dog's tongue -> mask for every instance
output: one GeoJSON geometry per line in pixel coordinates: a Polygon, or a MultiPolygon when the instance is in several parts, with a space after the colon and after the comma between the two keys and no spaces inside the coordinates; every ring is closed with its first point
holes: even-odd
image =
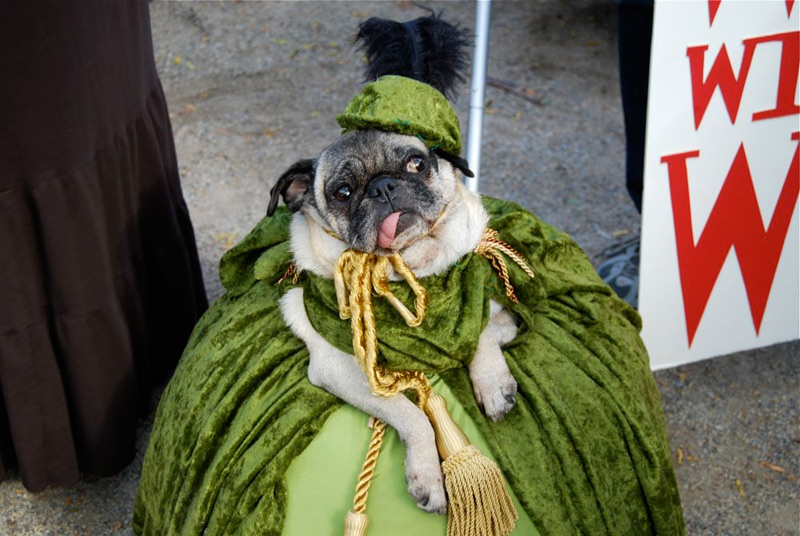
{"type": "Polygon", "coordinates": [[[391,214],[383,220],[380,226],[378,238],[378,244],[381,248],[388,249],[391,245],[395,237],[398,222],[401,212],[398,211],[391,214]]]}

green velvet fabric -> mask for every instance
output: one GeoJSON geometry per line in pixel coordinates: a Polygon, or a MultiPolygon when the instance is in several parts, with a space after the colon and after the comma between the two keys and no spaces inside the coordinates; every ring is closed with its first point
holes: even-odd
{"type": "Polygon", "coordinates": [[[444,95],[430,85],[403,76],[387,75],[365,86],[348,104],[344,112],[336,117],[337,121],[345,131],[374,129],[419,137],[430,148],[439,148],[457,156],[461,153],[461,137],[458,117],[444,95]]]}
{"type": "MultiPolygon", "coordinates": [[[[514,204],[485,198],[483,202],[492,215],[490,226],[507,242],[527,256],[537,276],[532,280],[509,262],[520,306],[508,302],[489,262],[475,254],[466,256],[443,275],[421,279],[431,296],[426,321],[418,328],[407,328],[382,300],[374,299],[381,356],[387,366],[438,373],[477,425],[525,512],[542,534],[684,534],[683,522],[660,400],[638,332],[640,318],[601,281],[580,249],[568,238],[514,204]],[[479,334],[487,322],[490,298],[501,302],[521,321],[518,336],[503,349],[519,388],[516,405],[501,422],[491,423],[475,404],[466,366],[474,353],[479,334]]],[[[286,498],[285,473],[293,458],[303,451],[341,402],[307,383],[307,350],[284,326],[276,300],[291,284],[277,282],[291,261],[287,243],[289,214],[284,209],[262,223],[221,261],[220,275],[228,291],[201,319],[159,407],[143,468],[133,527],[140,534],[280,534],[286,498]]],[[[314,327],[336,347],[350,351],[350,322],[339,319],[332,282],[306,274],[301,277],[308,315],[314,327]]],[[[393,291],[408,303],[413,302],[404,284],[393,284],[393,291]]]]}

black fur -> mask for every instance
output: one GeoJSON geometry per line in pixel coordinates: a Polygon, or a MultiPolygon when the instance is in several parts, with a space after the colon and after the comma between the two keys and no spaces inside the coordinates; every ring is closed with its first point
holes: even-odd
{"type": "Polygon", "coordinates": [[[465,49],[470,43],[468,31],[448,23],[433,13],[429,16],[404,23],[373,17],[360,24],[357,41],[361,49],[365,51],[368,60],[367,80],[371,81],[386,75],[398,75],[408,77],[429,84],[441,92],[448,98],[452,98],[458,84],[466,80],[464,73],[468,64],[468,56],[465,49]]]}
{"type": "Polygon", "coordinates": [[[437,149],[433,151],[437,156],[447,161],[462,172],[466,176],[471,178],[474,177],[474,173],[470,170],[468,162],[464,159],[456,155],[447,152],[441,149],[437,149]]]}
{"type": "Polygon", "coordinates": [[[267,216],[272,216],[276,210],[280,197],[283,196],[285,202],[292,212],[299,210],[302,205],[305,194],[310,187],[313,180],[315,170],[316,160],[312,159],[300,160],[294,164],[285,172],[280,177],[270,191],[270,200],[268,205],[267,216]]]}

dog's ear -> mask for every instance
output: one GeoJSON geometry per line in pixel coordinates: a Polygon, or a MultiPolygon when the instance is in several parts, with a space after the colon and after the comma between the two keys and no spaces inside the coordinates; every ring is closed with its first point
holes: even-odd
{"type": "Polygon", "coordinates": [[[471,178],[474,177],[474,173],[469,169],[469,165],[467,161],[457,156],[447,152],[441,149],[435,149],[434,152],[437,156],[447,161],[462,172],[466,176],[471,178]]]}
{"type": "Polygon", "coordinates": [[[270,200],[268,205],[267,216],[272,216],[276,209],[281,195],[285,203],[292,212],[295,212],[301,208],[304,197],[309,188],[314,176],[316,161],[315,159],[305,159],[297,162],[281,175],[270,191],[270,200]]]}

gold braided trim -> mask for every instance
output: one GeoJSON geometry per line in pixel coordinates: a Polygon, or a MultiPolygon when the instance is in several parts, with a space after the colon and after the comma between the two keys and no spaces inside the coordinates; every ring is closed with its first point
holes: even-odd
{"type": "Polygon", "coordinates": [[[493,267],[500,277],[504,284],[507,296],[513,303],[518,304],[519,302],[511,283],[505,260],[501,253],[504,254],[517,264],[530,278],[534,278],[535,274],[529,266],[526,258],[512,247],[499,239],[499,234],[496,230],[487,228],[484,233],[480,242],[474,251],[484,257],[491,261],[493,267]]]}
{"type": "Polygon", "coordinates": [[[428,300],[427,293],[405,262],[396,254],[390,257],[381,257],[348,249],[340,256],[334,275],[334,282],[342,320],[350,318],[354,353],[359,364],[366,374],[371,391],[379,396],[390,397],[410,389],[416,392],[418,405],[424,408],[431,389],[428,381],[422,371],[392,371],[379,366],[377,362],[378,354],[376,328],[371,297],[372,291],[386,298],[400,313],[409,326],[418,326],[423,321],[428,300]],[[406,280],[416,295],[414,314],[391,292],[388,283],[388,267],[389,263],[406,280]]]}
{"type": "Polygon", "coordinates": [[[366,505],[369,489],[376,465],[382,442],[386,429],[386,423],[377,419],[371,419],[373,422],[373,427],[372,436],[361,472],[359,475],[356,487],[356,493],[353,504],[353,511],[359,513],[364,513],[366,509],[366,505]]]}
{"type": "Polygon", "coordinates": [[[297,268],[295,263],[292,261],[283,276],[278,280],[278,284],[280,284],[290,277],[292,278],[291,281],[294,286],[298,283],[300,272],[297,268]]]}

